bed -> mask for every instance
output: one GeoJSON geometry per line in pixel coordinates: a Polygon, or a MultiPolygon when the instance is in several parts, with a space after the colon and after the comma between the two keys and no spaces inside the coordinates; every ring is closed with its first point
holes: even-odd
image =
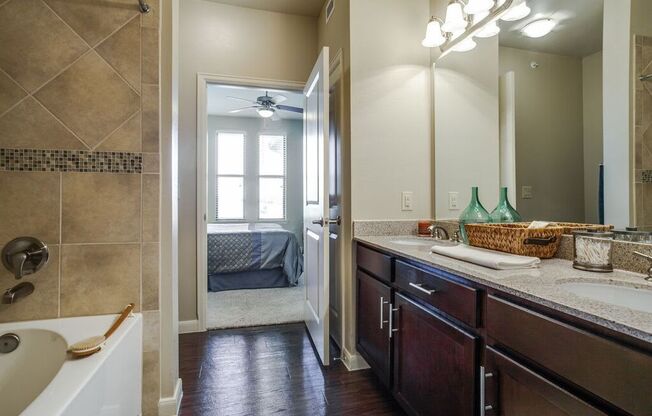
{"type": "Polygon", "coordinates": [[[213,292],[229,290],[296,286],[303,269],[303,257],[299,243],[294,233],[283,229],[278,224],[208,224],[208,290],[213,292]]]}

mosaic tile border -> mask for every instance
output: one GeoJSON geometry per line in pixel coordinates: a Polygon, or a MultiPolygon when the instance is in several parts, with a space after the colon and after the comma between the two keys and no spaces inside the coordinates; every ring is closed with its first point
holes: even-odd
{"type": "Polygon", "coordinates": [[[55,172],[81,172],[104,173],[143,173],[143,157],[142,153],[76,150],[13,149],[0,148],[0,171],[32,171],[55,172]]]}
{"type": "Polygon", "coordinates": [[[652,183],[652,170],[642,170],[641,173],[640,182],[643,183],[652,183]]]}

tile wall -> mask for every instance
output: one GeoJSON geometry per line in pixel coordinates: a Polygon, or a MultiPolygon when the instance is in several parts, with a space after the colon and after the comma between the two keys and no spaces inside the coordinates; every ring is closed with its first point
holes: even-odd
{"type": "MultiPolygon", "coordinates": [[[[159,379],[158,363],[159,215],[159,33],[157,0],[147,0],[154,10],[146,15],[140,14],[137,0],[0,0],[0,248],[17,236],[33,236],[44,240],[50,248],[50,260],[42,272],[23,278],[36,286],[34,294],[13,305],[0,305],[0,322],[113,313],[118,313],[125,304],[134,302],[145,317],[144,352],[144,414],[157,414],[159,379]]],[[[3,267],[0,271],[0,291],[19,283],[3,267]]]]}
{"type": "Polygon", "coordinates": [[[652,74],[652,37],[636,36],[635,43],[635,73],[636,77],[635,84],[635,111],[634,115],[635,129],[635,211],[636,225],[644,229],[652,229],[652,80],[642,82],[637,78],[642,74],[652,74]]]}

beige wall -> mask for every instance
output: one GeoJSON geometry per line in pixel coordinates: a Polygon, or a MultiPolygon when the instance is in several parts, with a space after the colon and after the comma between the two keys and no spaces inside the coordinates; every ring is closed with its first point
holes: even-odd
{"type": "Polygon", "coordinates": [[[351,204],[353,220],[372,219],[401,219],[430,218],[433,213],[433,198],[431,104],[430,51],[420,45],[430,11],[428,0],[357,0],[351,3],[350,13],[351,69],[351,204]],[[401,211],[401,191],[413,191],[413,211],[401,211]]]}
{"type": "MultiPolygon", "coordinates": [[[[43,239],[50,248],[50,261],[42,271],[22,279],[36,285],[35,293],[16,304],[0,306],[0,322],[115,313],[132,301],[145,317],[143,410],[146,415],[157,414],[159,383],[158,365],[159,253],[159,121],[158,2],[149,0],[155,12],[142,16],[136,5],[125,7],[123,2],[84,0],[72,2],[39,0],[11,0],[0,5],[0,195],[0,247],[17,236],[27,235],[43,239]],[[19,167],[9,163],[9,154],[20,148],[37,149],[32,160],[19,167]],[[84,3],[84,14],[78,14],[79,3],[84,3]],[[56,162],[57,157],[68,159],[68,163],[56,162]]],[[[4,268],[0,272],[1,289],[6,289],[18,283],[4,268]]]]}
{"type": "Polygon", "coordinates": [[[204,73],[305,82],[317,56],[317,29],[316,18],[270,12],[231,6],[205,0],[183,0],[180,5],[180,57],[179,182],[179,234],[179,317],[181,321],[197,319],[196,292],[196,98],[197,73],[204,73]]]}
{"type": "Polygon", "coordinates": [[[598,223],[599,219],[598,207],[599,167],[603,160],[603,120],[602,51],[583,58],[582,62],[583,102],[583,146],[584,168],[584,203],[585,221],[589,223],[598,223]]]}
{"type": "Polygon", "coordinates": [[[500,73],[514,71],[516,83],[516,160],[517,208],[525,220],[564,220],[582,222],[584,218],[584,200],[582,78],[582,60],[579,58],[500,47],[500,73]],[[522,199],[520,190],[522,186],[532,186],[534,198],[522,199]],[[530,67],[531,62],[537,62],[540,66],[535,69],[530,67]]]}

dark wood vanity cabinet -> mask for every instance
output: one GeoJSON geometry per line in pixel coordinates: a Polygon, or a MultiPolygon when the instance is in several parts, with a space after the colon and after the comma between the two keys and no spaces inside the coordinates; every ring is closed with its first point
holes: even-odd
{"type": "Polygon", "coordinates": [[[393,326],[394,358],[394,377],[393,390],[396,398],[409,413],[415,415],[454,416],[474,416],[475,402],[475,386],[477,363],[477,338],[400,294],[396,294],[393,326]]]}
{"type": "Polygon", "coordinates": [[[391,356],[389,330],[389,317],[392,292],[390,287],[377,280],[362,270],[357,270],[357,291],[358,295],[357,310],[357,349],[384,384],[389,388],[391,373],[390,369],[391,356]]]}

